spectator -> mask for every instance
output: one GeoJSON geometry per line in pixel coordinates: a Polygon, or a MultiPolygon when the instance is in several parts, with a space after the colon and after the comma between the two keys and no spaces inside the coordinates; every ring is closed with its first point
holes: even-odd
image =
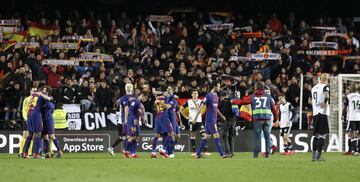
{"type": "Polygon", "coordinates": [[[80,93],[79,98],[82,110],[84,111],[88,111],[91,107],[96,108],[94,107],[95,105],[94,100],[91,94],[91,92],[89,88],[88,81],[89,80],[84,80],[80,88],[80,93]]]}
{"type": "Polygon", "coordinates": [[[97,107],[96,110],[98,112],[103,111],[105,112],[109,110],[112,105],[111,100],[112,102],[112,93],[110,89],[109,89],[105,80],[104,80],[100,82],[100,86],[96,89],[95,99],[96,107],[97,107]]]}

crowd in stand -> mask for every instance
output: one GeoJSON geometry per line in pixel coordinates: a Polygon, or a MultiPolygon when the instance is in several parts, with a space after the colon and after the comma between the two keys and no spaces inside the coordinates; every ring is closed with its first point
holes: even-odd
{"type": "MultiPolygon", "coordinates": [[[[148,16],[129,17],[126,12],[104,18],[93,14],[88,15],[67,16],[58,12],[59,16],[50,18],[43,16],[36,19],[28,19],[28,17],[6,17],[20,19],[21,23],[21,29],[27,30],[27,20],[58,27],[58,31],[50,35],[44,37],[28,35],[26,41],[40,43],[40,48],[12,47],[0,53],[0,109],[8,111],[20,110],[22,98],[28,95],[32,85],[47,84],[53,88],[53,96],[56,102],[67,104],[77,103],[81,104],[83,110],[100,111],[108,111],[117,110],[116,100],[124,94],[124,85],[128,82],[133,82],[136,95],[142,90],[153,92],[162,85],[176,85],[176,94],[181,98],[190,98],[190,89],[198,88],[201,97],[207,92],[209,83],[213,79],[221,80],[222,88],[230,93],[240,91],[241,96],[250,93],[255,81],[262,80],[271,88],[273,96],[284,93],[293,106],[300,107],[300,74],[305,75],[303,108],[310,111],[311,104],[309,101],[311,89],[316,79],[311,78],[322,72],[327,72],[334,76],[340,73],[360,73],[360,60],[344,60],[339,56],[315,56],[298,54],[298,50],[309,50],[310,41],[321,41],[325,32],[312,29],[311,26],[326,27],[336,27],[337,32],[346,33],[347,39],[334,38],[330,41],[338,42],[338,49],[352,49],[352,55],[357,55],[359,47],[357,24],[350,19],[342,17],[315,17],[309,20],[297,19],[295,14],[291,13],[288,17],[278,17],[275,13],[267,15],[259,14],[245,18],[239,14],[220,15],[199,12],[190,14],[184,13],[174,15],[174,21],[166,22],[149,21],[148,16]],[[78,65],[43,65],[43,59],[58,59],[63,60],[80,54],[82,52],[94,52],[113,55],[114,62],[82,62],[78,65]],[[69,35],[80,35],[95,41],[82,43],[78,50],[54,50],[49,47],[49,42],[56,42],[69,35]],[[248,56],[258,52],[267,52],[278,53],[282,57],[278,60],[246,61],[231,60],[231,56],[248,56]],[[212,30],[203,26],[215,23],[233,23],[234,27],[212,30]],[[262,31],[260,37],[249,37],[243,36],[243,30],[235,27],[251,27],[252,32],[262,31]]],[[[0,120],[14,120],[16,115],[9,112],[2,112],[0,120]]],[[[153,97],[145,105],[147,111],[152,112],[153,97]]],[[[0,39],[4,38],[0,32],[0,39]]]]}

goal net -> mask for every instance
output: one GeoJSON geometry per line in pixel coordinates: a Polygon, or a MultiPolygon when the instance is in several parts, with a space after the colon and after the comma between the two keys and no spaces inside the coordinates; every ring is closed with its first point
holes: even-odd
{"type": "MultiPolygon", "coordinates": [[[[346,126],[347,122],[343,115],[344,102],[346,97],[349,93],[350,87],[356,85],[360,85],[360,74],[341,74],[335,77],[330,77],[329,81],[330,93],[330,110],[329,125],[330,133],[328,137],[328,146],[326,151],[340,152],[347,151],[348,147],[347,142],[346,126]]],[[[303,116],[300,119],[300,125],[299,129],[312,129],[312,119],[311,98],[311,94],[308,98],[304,92],[309,92],[313,86],[317,84],[319,78],[305,75],[301,77],[301,81],[300,106],[300,112],[303,116]]]]}

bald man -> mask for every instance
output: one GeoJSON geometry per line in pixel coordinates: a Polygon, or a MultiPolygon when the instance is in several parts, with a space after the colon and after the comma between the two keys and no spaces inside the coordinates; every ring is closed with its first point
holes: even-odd
{"type": "Polygon", "coordinates": [[[320,157],[324,146],[324,142],[326,138],[326,137],[329,133],[329,129],[328,118],[330,114],[329,101],[329,92],[330,92],[328,84],[329,76],[327,73],[322,73],[320,77],[320,83],[319,83],[312,88],[311,92],[312,96],[313,118],[314,133],[312,162],[313,161],[324,161],[324,159],[320,157]]]}

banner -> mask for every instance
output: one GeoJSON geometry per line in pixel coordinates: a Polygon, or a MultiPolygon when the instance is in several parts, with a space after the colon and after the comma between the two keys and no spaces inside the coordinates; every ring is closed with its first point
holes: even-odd
{"type": "Polygon", "coordinates": [[[322,48],[326,47],[327,48],[338,49],[338,43],[334,42],[329,42],[317,41],[313,41],[312,43],[311,41],[309,45],[310,49],[315,48],[322,48]]]}
{"type": "MultiPolygon", "coordinates": [[[[55,134],[59,140],[60,146],[65,152],[105,152],[111,142],[115,141],[118,137],[118,133],[116,130],[94,131],[91,132],[87,131],[69,131],[57,130],[55,134]]],[[[292,128],[289,137],[296,153],[307,152],[312,152],[313,130],[293,130],[292,128]]],[[[2,130],[0,134],[0,153],[6,153],[10,154],[17,153],[19,150],[21,137],[22,138],[21,131],[7,130],[2,130]]],[[[234,152],[251,152],[253,149],[253,129],[238,130],[234,140],[234,152]]],[[[151,142],[155,134],[154,131],[141,131],[138,151],[150,152],[151,148],[151,142]]],[[[340,141],[337,134],[331,134],[327,137],[324,148],[326,152],[338,151],[340,148],[340,141]]],[[[188,131],[182,131],[179,143],[176,147],[176,152],[189,152],[190,140],[188,131]]],[[[283,139],[280,135],[280,130],[274,127],[270,135],[270,136],[274,144],[279,147],[280,152],[284,151],[283,139]]],[[[348,137],[346,134],[343,139],[345,148],[344,146],[343,152],[348,150],[348,137]]],[[[216,152],[213,142],[208,142],[209,152],[216,152]]],[[[261,147],[261,151],[265,153],[265,142],[262,138],[261,147]]],[[[200,143],[201,137],[196,138],[196,143],[200,143]]],[[[219,129],[220,131],[222,129],[220,124],[219,129]]],[[[158,144],[160,144],[161,138],[158,144]]]]}
{"type": "Polygon", "coordinates": [[[86,133],[82,134],[56,134],[56,136],[60,143],[62,147],[61,147],[63,152],[75,153],[80,152],[102,152],[106,151],[107,148],[110,147],[110,135],[108,134],[91,134],[86,133]]]}
{"type": "Polygon", "coordinates": [[[45,38],[46,36],[54,34],[54,31],[57,30],[57,27],[53,26],[48,26],[39,24],[35,22],[29,22],[28,25],[28,31],[30,35],[31,36],[35,36],[39,35],[41,38],[45,38]]]}
{"type": "Polygon", "coordinates": [[[21,42],[24,41],[27,34],[27,32],[19,32],[17,33],[4,33],[3,36],[6,41],[7,38],[7,42],[5,42],[1,45],[0,50],[0,51],[4,51],[15,45],[17,42],[21,42]]]}
{"type": "Polygon", "coordinates": [[[65,65],[63,66],[72,65],[77,65],[75,66],[79,65],[79,62],[74,60],[67,60],[51,59],[45,59],[41,62],[45,65],[65,65]]]}
{"type": "Polygon", "coordinates": [[[5,20],[0,20],[0,25],[11,26],[15,26],[19,24],[21,22],[19,20],[15,19],[3,19],[5,20]]]}
{"type": "Polygon", "coordinates": [[[14,33],[19,31],[19,29],[15,26],[0,26],[0,32],[7,33],[14,33]]]}
{"type": "Polygon", "coordinates": [[[303,51],[305,50],[301,50],[296,53],[299,55],[312,55],[325,56],[329,56],[344,55],[348,55],[352,53],[352,50],[307,50],[303,51]]]}
{"type": "Polygon", "coordinates": [[[233,23],[226,23],[222,24],[206,24],[203,26],[205,30],[206,29],[208,29],[206,28],[213,30],[220,30],[232,28],[234,25],[233,23]]]}
{"type": "Polygon", "coordinates": [[[15,46],[15,48],[19,48],[23,47],[28,48],[39,48],[40,46],[41,45],[37,42],[17,42],[15,46]]]}
{"type": "Polygon", "coordinates": [[[49,46],[51,49],[62,50],[74,50],[78,49],[78,44],[76,43],[67,43],[55,42],[51,42],[49,46]]]}
{"type": "Polygon", "coordinates": [[[167,15],[150,15],[149,19],[150,21],[165,22],[173,22],[174,20],[175,19],[171,16],[167,15]]]}
{"type": "MultiPolygon", "coordinates": [[[[142,152],[151,152],[152,150],[152,141],[154,137],[154,134],[140,134],[139,146],[137,151],[142,152]]],[[[175,146],[175,152],[190,152],[191,147],[190,142],[190,138],[188,134],[180,134],[180,138],[175,146]]],[[[159,149],[164,149],[164,148],[162,144],[162,138],[159,138],[158,143],[156,150],[157,151],[159,151],[159,149]]]]}
{"type": "Polygon", "coordinates": [[[255,54],[251,54],[251,59],[256,60],[279,60],[281,58],[280,54],[272,53],[259,53],[255,54]]]}
{"type": "Polygon", "coordinates": [[[63,110],[66,112],[67,116],[68,130],[81,130],[82,125],[81,112],[80,108],[80,104],[64,104],[63,106],[63,110]]]}
{"type": "Polygon", "coordinates": [[[74,58],[78,61],[104,61],[113,62],[113,56],[111,55],[96,53],[91,52],[88,52],[80,54],[80,57],[76,58],[74,58]]]}
{"type": "Polygon", "coordinates": [[[91,130],[104,129],[109,128],[107,129],[115,128],[117,122],[120,115],[120,113],[116,116],[118,117],[111,117],[112,113],[98,112],[86,112],[84,113],[83,113],[84,129],[87,130],[91,130]]]}

